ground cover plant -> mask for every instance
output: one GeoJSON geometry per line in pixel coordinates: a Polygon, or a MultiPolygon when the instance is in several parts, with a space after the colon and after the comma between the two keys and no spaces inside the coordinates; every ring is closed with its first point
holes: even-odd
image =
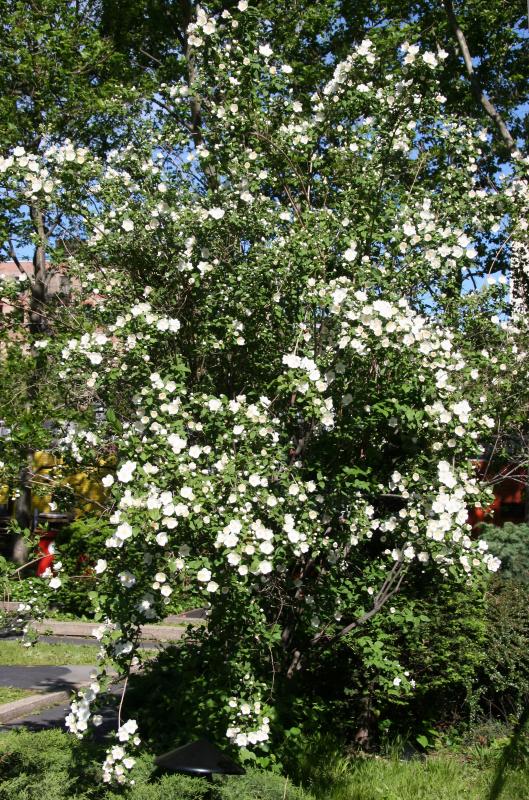
{"type": "MultiPolygon", "coordinates": [[[[143,738],[170,737],[164,722],[172,718],[189,737],[207,727],[245,762],[273,768],[331,719],[342,738],[374,749],[389,731],[408,728],[428,746],[431,726],[448,725],[469,702],[488,630],[482,601],[501,560],[467,524],[468,507],[492,499],[476,478],[473,462],[484,441],[526,410],[526,321],[510,312],[506,273],[511,266],[516,291],[523,295],[528,163],[499,110],[486,99],[475,113],[461,114],[464,90],[449,89],[460,52],[475,95],[483,97],[451,2],[443,3],[445,28],[460,50],[448,49],[436,15],[423,35],[415,24],[359,23],[347,41],[340,16],[317,31],[329,8],[302,17],[318,46],[307,53],[308,36],[279,21],[284,5],[271,3],[264,11],[242,0],[236,4],[185,4],[158,72],[145,69],[145,82],[117,84],[112,36],[100,40],[89,25],[78,30],[98,101],[91,103],[84,72],[67,83],[69,91],[56,113],[40,116],[38,136],[10,146],[0,163],[5,185],[1,196],[6,253],[16,258],[16,246],[34,246],[34,280],[5,287],[13,310],[11,330],[5,333],[1,376],[9,434],[2,438],[2,479],[14,489],[21,518],[31,490],[49,496],[54,509],[78,502],[64,480],[69,471],[100,471],[105,493],[99,501],[86,589],[69,590],[68,574],[77,569],[88,522],[80,522],[47,576],[49,590],[77,607],[93,605],[103,652],[97,680],[78,694],[66,722],[80,738],[91,726],[115,661],[126,675],[136,663],[141,624],[163,620],[175,597],[186,590],[208,608],[207,625],[191,631],[184,646],[163,654],[146,678],[160,688],[161,724],[132,698],[103,764],[105,782],[125,783],[143,738]],[[67,298],[47,297],[47,252],[69,284],[67,298]],[[57,456],[46,476],[32,474],[29,456],[40,447],[57,456]],[[77,132],[63,108],[83,111],[84,129],[77,132]],[[89,61],[102,51],[111,70],[102,76],[89,61]],[[505,396],[517,397],[513,413],[503,407],[505,396]]],[[[62,24],[65,58],[71,52],[73,11],[47,2],[62,24]]],[[[109,30],[108,10],[97,19],[96,34],[109,30]]],[[[54,29],[45,40],[59,65],[54,29]]],[[[125,34],[119,47],[134,47],[125,34]]]]}
{"type": "Polygon", "coordinates": [[[0,686],[0,704],[9,703],[23,698],[29,695],[34,693],[34,691],[27,690],[14,687],[10,687],[0,686]]]}

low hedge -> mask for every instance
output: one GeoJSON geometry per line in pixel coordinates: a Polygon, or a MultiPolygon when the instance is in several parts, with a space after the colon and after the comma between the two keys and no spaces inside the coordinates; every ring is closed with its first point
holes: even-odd
{"type": "Polygon", "coordinates": [[[134,769],[135,786],[110,788],[101,781],[101,764],[104,757],[101,747],[78,741],[71,735],[55,730],[32,733],[21,729],[0,735],[0,800],[209,800],[213,797],[217,800],[315,800],[312,796],[278,774],[249,769],[245,776],[216,779],[213,788],[206,780],[176,774],[157,776],[154,769],[152,754],[141,755],[134,769]]]}

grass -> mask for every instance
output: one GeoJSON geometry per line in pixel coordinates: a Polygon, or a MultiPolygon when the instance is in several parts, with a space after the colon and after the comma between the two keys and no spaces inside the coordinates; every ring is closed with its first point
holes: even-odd
{"type": "MultiPolygon", "coordinates": [[[[83,645],[39,642],[31,647],[25,647],[18,641],[3,641],[0,646],[0,666],[53,666],[76,665],[95,665],[97,661],[97,653],[98,647],[93,644],[83,645]]],[[[145,660],[155,657],[158,651],[140,648],[139,653],[145,660]]]]}
{"type": "Polygon", "coordinates": [[[511,735],[496,739],[486,746],[468,745],[435,751],[427,756],[416,756],[408,760],[401,760],[398,755],[402,750],[395,747],[390,756],[347,757],[332,741],[322,736],[309,743],[307,749],[293,766],[298,778],[316,800],[529,800],[529,755],[525,728],[529,718],[529,712],[511,731],[511,735]]]}
{"type": "Polygon", "coordinates": [[[485,767],[446,755],[429,756],[425,761],[403,762],[385,759],[362,759],[334,779],[328,776],[324,786],[321,781],[310,787],[314,796],[320,800],[529,800],[529,770],[513,770],[506,773],[503,789],[499,795],[493,791],[496,775],[494,766],[485,767]]]}
{"type": "MultiPolygon", "coordinates": [[[[496,780],[503,761],[489,748],[486,754],[443,752],[405,762],[392,758],[373,757],[348,759],[339,755],[316,758],[305,776],[306,788],[297,787],[290,778],[249,768],[246,776],[216,781],[218,800],[529,800],[529,767],[507,768],[503,775],[505,782],[496,780]]],[[[82,742],[57,730],[32,733],[23,730],[0,735],[0,800],[11,800],[16,797],[32,800],[70,800],[74,796],[80,800],[202,800],[211,798],[208,783],[178,775],[153,775],[152,754],[139,755],[134,774],[136,786],[122,793],[100,784],[100,762],[104,756],[101,747],[97,752],[89,742],[82,742]]]]}
{"type": "Polygon", "coordinates": [[[18,700],[36,693],[35,690],[31,690],[21,689],[13,687],[6,687],[0,686],[0,705],[18,700]]]}
{"type": "Polygon", "coordinates": [[[4,641],[0,647],[0,666],[15,665],[23,666],[42,665],[58,666],[69,665],[88,665],[96,663],[96,652],[94,647],[82,645],[39,643],[32,647],[24,647],[20,642],[4,641]]]}

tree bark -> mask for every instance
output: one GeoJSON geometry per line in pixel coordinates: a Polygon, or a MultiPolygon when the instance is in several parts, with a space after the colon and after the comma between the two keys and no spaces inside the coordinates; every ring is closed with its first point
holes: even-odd
{"type": "Polygon", "coordinates": [[[42,212],[37,205],[30,205],[30,214],[39,242],[35,249],[33,259],[34,272],[31,290],[29,329],[31,334],[43,333],[47,328],[47,321],[45,311],[48,299],[48,275],[46,259],[47,233],[42,212]]]}

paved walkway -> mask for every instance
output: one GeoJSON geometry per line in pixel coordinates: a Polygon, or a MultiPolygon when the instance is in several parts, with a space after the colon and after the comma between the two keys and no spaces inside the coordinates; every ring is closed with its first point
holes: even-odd
{"type": "MultiPolygon", "coordinates": [[[[4,719],[13,720],[0,725],[0,732],[22,727],[35,731],[50,728],[64,728],[64,719],[70,706],[64,702],[68,696],[81,686],[90,683],[90,673],[95,667],[87,665],[40,666],[0,666],[0,686],[7,686],[25,689],[33,689],[40,694],[38,700],[50,695],[50,702],[56,702],[54,706],[40,710],[31,710],[32,698],[27,698],[23,701],[14,701],[29,704],[25,710],[20,709],[20,717],[8,712],[4,719]]],[[[204,609],[198,609],[179,615],[171,615],[160,625],[147,625],[143,627],[141,646],[150,649],[157,649],[163,646],[161,642],[172,642],[180,639],[189,623],[201,624],[205,617],[204,609]]],[[[97,623],[67,622],[60,622],[53,620],[44,620],[39,626],[41,633],[40,640],[53,643],[81,644],[87,646],[99,646],[92,633],[97,623]],[[44,635],[44,631],[52,630],[52,635],[44,635]]],[[[96,738],[100,739],[116,727],[117,717],[116,707],[110,695],[108,704],[101,712],[104,722],[96,731],[96,738]]],[[[111,695],[119,693],[120,687],[115,685],[111,690],[111,695]]],[[[16,639],[16,635],[2,638],[16,639]]]]}
{"type": "MultiPolygon", "coordinates": [[[[64,720],[69,711],[69,704],[62,703],[28,715],[20,719],[0,725],[0,733],[22,728],[35,732],[43,730],[54,729],[67,730],[64,720]]],[[[94,738],[99,741],[103,739],[110,733],[117,729],[117,702],[98,709],[98,713],[104,718],[101,726],[92,729],[94,738]]]]}
{"type": "MultiPolygon", "coordinates": [[[[78,687],[90,683],[90,673],[95,667],[87,665],[74,665],[70,666],[0,666],[0,685],[9,686],[26,689],[35,689],[39,694],[18,702],[22,704],[19,714],[8,713],[0,727],[0,733],[22,727],[34,731],[55,728],[66,730],[64,720],[69,711],[69,699],[78,687]],[[50,696],[50,707],[42,707],[44,699],[50,696]],[[31,708],[31,701],[36,698],[38,706],[31,708]],[[25,703],[29,704],[28,708],[23,707],[25,703]]],[[[108,702],[99,713],[103,716],[103,725],[96,730],[96,739],[104,738],[109,731],[116,729],[117,717],[117,699],[121,692],[123,683],[111,685],[108,697],[108,702]]]]}
{"type": "Polygon", "coordinates": [[[0,666],[0,686],[13,687],[24,689],[34,689],[48,692],[66,690],[72,690],[90,681],[90,673],[95,667],[84,665],[74,665],[70,666],[0,666]]]}

